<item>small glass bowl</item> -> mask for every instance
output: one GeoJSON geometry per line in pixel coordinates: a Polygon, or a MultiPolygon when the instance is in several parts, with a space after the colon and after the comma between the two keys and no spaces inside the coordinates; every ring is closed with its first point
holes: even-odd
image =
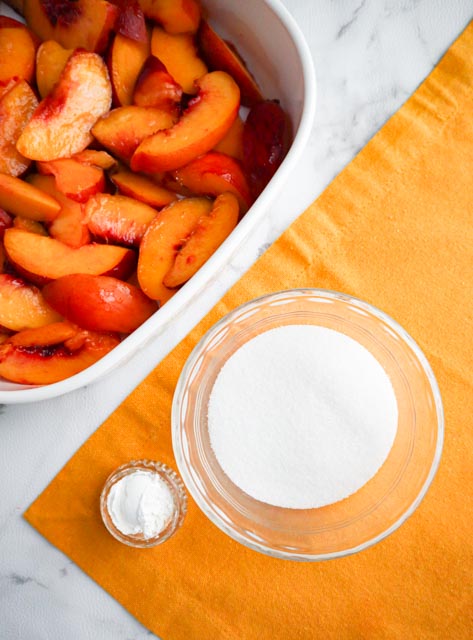
{"type": "Polygon", "coordinates": [[[182,481],[175,471],[163,463],[149,460],[138,460],[127,463],[117,468],[106,480],[100,499],[100,511],[105,526],[111,535],[121,542],[129,546],[140,548],[153,547],[169,539],[181,525],[187,512],[187,496],[182,481]],[[154,537],[145,538],[143,534],[124,534],[116,527],[109,512],[107,504],[108,496],[112,487],[125,476],[132,474],[139,470],[155,472],[167,485],[173,498],[174,508],[173,514],[167,526],[154,537]]]}
{"type": "Polygon", "coordinates": [[[173,447],[178,468],[189,492],[209,519],[228,535],[248,547],[275,557],[297,560],[315,561],[345,556],[365,549],[395,531],[418,506],[432,481],[439,464],[443,442],[443,410],[440,394],[433,372],[419,347],[401,326],[383,312],[367,303],[342,293],[317,289],[296,289],[267,295],[243,304],[216,323],[204,336],[187,359],[176,388],[172,411],[173,447]],[[347,498],[321,508],[291,509],[272,506],[252,498],[233,483],[222,470],[211,447],[207,422],[208,401],[215,381],[221,369],[234,352],[255,336],[276,327],[299,324],[322,326],[344,333],[368,349],[384,368],[391,380],[398,405],[398,428],[391,451],[378,473],[359,490],[347,498]]]}

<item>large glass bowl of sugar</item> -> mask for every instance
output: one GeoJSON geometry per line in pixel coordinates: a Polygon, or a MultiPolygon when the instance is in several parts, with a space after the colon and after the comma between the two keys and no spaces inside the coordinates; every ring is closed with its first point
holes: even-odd
{"type": "MultiPolygon", "coordinates": [[[[365,302],[341,293],[315,289],[297,289],[267,295],[240,306],[215,324],[200,341],[186,362],[175,391],[172,414],[174,452],[181,475],[191,495],[208,518],[224,532],[239,542],[257,551],[282,558],[313,561],[339,557],[360,551],[381,540],[400,526],[419,504],[433,479],[439,463],[443,440],[443,409],[437,383],[425,357],[413,339],[390,317],[365,302]],[[209,402],[226,364],[251,341],[272,329],[303,325],[331,330],[355,342],[380,364],[395,397],[397,426],[393,433],[393,411],[380,411],[380,432],[384,429],[392,431],[384,439],[385,452],[378,471],[375,464],[362,485],[345,498],[342,474],[340,473],[341,494],[335,485],[339,468],[334,461],[334,473],[328,485],[328,496],[343,496],[332,503],[323,502],[315,490],[313,503],[309,491],[294,472],[294,486],[290,488],[291,474],[283,476],[287,491],[281,495],[290,506],[278,506],[279,494],[257,493],[268,487],[260,483],[262,470],[252,474],[247,485],[239,470],[252,470],[246,458],[231,480],[232,471],[221,467],[235,461],[235,454],[215,454],[215,418],[209,410],[209,402]],[[300,505],[294,495],[301,495],[300,505]]],[[[288,449],[289,470],[293,452],[288,449]]],[[[314,465],[324,462],[314,456],[314,465]]],[[[371,450],[368,446],[362,455],[368,455],[371,450]]],[[[242,438],[248,437],[248,432],[242,431],[242,438]]],[[[341,454],[344,442],[338,442],[341,454]]],[[[354,473],[355,480],[364,476],[354,473]]],[[[307,479],[312,483],[316,475],[307,479]]]]}

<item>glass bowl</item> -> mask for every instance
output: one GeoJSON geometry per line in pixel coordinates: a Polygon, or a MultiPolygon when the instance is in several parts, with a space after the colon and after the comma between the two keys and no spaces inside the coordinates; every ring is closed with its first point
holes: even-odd
{"type": "Polygon", "coordinates": [[[140,548],[153,547],[169,539],[182,524],[187,511],[187,497],[183,483],[175,471],[163,463],[149,460],[138,460],[127,463],[117,468],[106,480],[100,499],[100,509],[103,522],[109,533],[119,541],[129,546],[140,548]],[[108,509],[107,502],[110,491],[115,484],[124,477],[132,474],[138,471],[149,471],[155,473],[165,482],[169,489],[174,503],[174,509],[171,517],[164,529],[154,536],[146,538],[142,533],[132,534],[125,534],[116,527],[108,509]]]}
{"type": "Polygon", "coordinates": [[[435,475],[440,459],[443,441],[443,412],[441,398],[434,375],[423,353],[406,331],[384,313],[363,301],[341,293],[316,289],[297,289],[267,295],[244,304],[225,316],[204,335],[187,360],[177,385],[172,407],[172,430],[174,454],[184,482],[198,505],[210,520],[235,540],[255,550],[279,558],[314,561],[339,557],[360,551],[381,540],[399,527],[419,505],[435,475]],[[276,327],[294,324],[306,324],[322,326],[342,332],[367,348],[385,369],[392,383],[398,406],[398,427],[392,448],[380,471],[357,492],[341,501],[320,508],[308,509],[291,509],[272,506],[252,498],[231,482],[222,470],[210,445],[207,421],[208,400],[214,383],[222,367],[231,355],[251,338],[276,327]]]}

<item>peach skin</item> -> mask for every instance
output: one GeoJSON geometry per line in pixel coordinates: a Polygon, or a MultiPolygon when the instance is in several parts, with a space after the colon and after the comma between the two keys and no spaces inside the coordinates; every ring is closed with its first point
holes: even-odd
{"type": "Polygon", "coordinates": [[[152,315],[157,309],[157,303],[151,300],[137,287],[112,277],[81,274],[72,274],[53,281],[45,286],[42,291],[45,299],[52,308],[72,322],[85,329],[96,331],[111,331],[121,333],[131,333],[152,315]]]}

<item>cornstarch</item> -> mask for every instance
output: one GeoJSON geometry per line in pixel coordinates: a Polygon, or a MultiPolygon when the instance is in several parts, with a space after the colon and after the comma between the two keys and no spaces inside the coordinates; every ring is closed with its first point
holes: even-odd
{"type": "Polygon", "coordinates": [[[122,478],[112,486],[107,501],[107,508],[114,524],[123,534],[142,534],[145,539],[154,537],[164,529],[172,518],[174,507],[173,498],[169,488],[159,475],[151,471],[138,470],[133,473],[122,478]]]}
{"type": "Polygon", "coordinates": [[[253,498],[275,506],[299,509],[320,507],[342,500],[355,492],[376,474],[389,454],[397,431],[398,409],[395,394],[389,377],[375,357],[363,346],[343,333],[320,326],[304,325],[288,325],[269,330],[250,340],[233,354],[221,369],[211,392],[208,407],[208,426],[211,446],[222,469],[234,484],[253,498]]]}

